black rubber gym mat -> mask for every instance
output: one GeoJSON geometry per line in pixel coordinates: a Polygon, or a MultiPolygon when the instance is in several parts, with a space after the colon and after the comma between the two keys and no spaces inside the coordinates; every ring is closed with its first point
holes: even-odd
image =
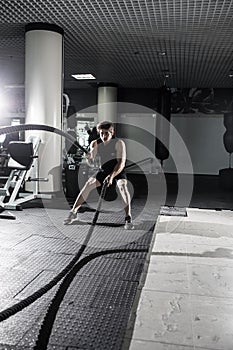
{"type": "MultiPolygon", "coordinates": [[[[143,216],[135,224],[135,231],[125,231],[123,227],[124,213],[102,212],[99,217],[99,224],[95,228],[91,239],[81,259],[96,254],[100,255],[90,259],[77,273],[66,292],[58,310],[57,316],[53,325],[47,349],[63,350],[67,349],[120,350],[123,342],[125,332],[151,240],[156,217],[152,207],[151,214],[147,211],[144,220],[143,216]]],[[[63,220],[67,214],[67,210],[36,208],[30,208],[16,213],[16,220],[0,223],[0,253],[5,266],[0,266],[0,273],[4,288],[0,292],[2,299],[1,310],[23,299],[47,283],[71,261],[83,242],[89,227],[88,221],[93,217],[93,212],[87,211],[80,214],[86,225],[79,225],[63,226],[63,220]]],[[[31,305],[5,321],[0,323],[0,349],[25,350],[34,348],[49,304],[62,282],[60,283],[31,305]]],[[[134,204],[134,214],[140,213],[143,208],[134,204]]]]}

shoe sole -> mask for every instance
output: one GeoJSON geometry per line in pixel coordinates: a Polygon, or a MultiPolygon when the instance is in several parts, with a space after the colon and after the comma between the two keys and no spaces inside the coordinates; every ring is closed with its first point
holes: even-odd
{"type": "Polygon", "coordinates": [[[79,220],[81,219],[76,218],[74,219],[73,219],[67,223],[65,223],[63,222],[64,225],[70,225],[75,222],[77,222],[81,223],[83,222],[79,220]]]}
{"type": "Polygon", "coordinates": [[[132,226],[125,225],[124,228],[126,230],[134,230],[134,228],[136,227],[132,226]]]}

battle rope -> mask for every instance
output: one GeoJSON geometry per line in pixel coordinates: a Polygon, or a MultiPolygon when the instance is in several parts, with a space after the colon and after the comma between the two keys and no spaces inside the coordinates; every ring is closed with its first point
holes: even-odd
{"type": "Polygon", "coordinates": [[[40,329],[36,344],[32,350],[46,350],[52,330],[53,325],[58,311],[61,303],[69,287],[76,275],[80,270],[83,267],[89,262],[96,258],[104,255],[120,253],[134,253],[132,252],[141,253],[145,253],[149,251],[146,249],[116,249],[112,250],[107,250],[94,253],[89,255],[85,257],[76,264],[69,272],[65,277],[50,304],[47,311],[40,329]]]}
{"type": "MultiPolygon", "coordinates": [[[[73,269],[75,265],[86,248],[92,234],[98,218],[103,199],[105,195],[107,187],[107,184],[104,184],[102,188],[97,207],[94,217],[86,237],[78,252],[77,252],[75,256],[65,268],[56,276],[51,281],[28,297],[16,304],[0,312],[0,322],[4,321],[13,315],[22,310],[34,302],[47,292],[53,287],[64,277],[70,272],[72,273],[73,269]]],[[[17,132],[21,131],[32,130],[40,130],[45,131],[52,132],[64,137],[74,143],[76,143],[76,146],[80,148],[85,154],[89,152],[79,144],[75,138],[68,134],[60,130],[50,126],[38,124],[25,124],[23,125],[19,125],[7,127],[0,128],[0,134],[8,134],[17,132]]]]}
{"type": "Polygon", "coordinates": [[[102,202],[107,188],[107,184],[104,184],[102,188],[93,220],[84,241],[75,256],[65,268],[47,284],[34,293],[28,297],[19,302],[12,306],[0,312],[0,323],[23,309],[31,304],[39,298],[46,293],[60,281],[69,271],[73,267],[80,257],[86,248],[89,241],[93,232],[94,228],[98,218],[102,202]]]}
{"type": "Polygon", "coordinates": [[[33,130],[39,130],[51,132],[59,135],[64,137],[73,143],[74,143],[74,145],[81,149],[83,152],[87,154],[89,152],[77,142],[76,138],[67,133],[62,131],[62,130],[49,126],[41,124],[23,124],[21,125],[20,125],[5,127],[0,128],[0,135],[5,134],[9,134],[22,131],[33,130]]]}
{"type": "MultiPolygon", "coordinates": [[[[18,303],[0,312],[0,322],[8,318],[31,304],[39,298],[59,282],[75,264],[78,260],[85,249],[87,245],[93,231],[96,222],[98,218],[102,200],[105,194],[106,186],[103,186],[99,200],[96,212],[89,230],[84,242],[75,256],[67,266],[53,279],[47,284],[31,295],[18,303]]],[[[21,131],[32,130],[40,130],[45,131],[52,132],[64,137],[77,145],[84,153],[88,153],[86,149],[81,146],[74,137],[60,130],[50,126],[38,124],[26,124],[20,125],[0,128],[0,134],[8,134],[17,132],[21,131]]]]}
{"type": "MultiPolygon", "coordinates": [[[[75,147],[79,148],[86,154],[88,154],[88,150],[83,147],[78,143],[76,138],[69,134],[59,129],[49,126],[41,124],[23,124],[21,125],[20,125],[5,127],[0,128],[0,135],[5,134],[9,134],[21,131],[35,130],[39,130],[46,131],[58,134],[59,135],[64,137],[73,143],[75,147]]],[[[125,168],[129,168],[135,166],[135,164],[134,163],[126,166],[125,168]]],[[[144,162],[150,160],[151,160],[151,158],[147,158],[143,160],[140,162],[144,162]]]]}

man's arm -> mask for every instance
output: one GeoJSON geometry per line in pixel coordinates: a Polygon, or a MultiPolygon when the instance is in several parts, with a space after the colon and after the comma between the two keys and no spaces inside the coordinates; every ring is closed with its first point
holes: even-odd
{"type": "Polygon", "coordinates": [[[121,140],[119,139],[116,144],[116,155],[117,163],[114,168],[112,172],[106,177],[105,181],[110,185],[112,184],[114,177],[115,177],[124,169],[126,161],[126,150],[125,143],[121,140]]]}
{"type": "Polygon", "coordinates": [[[98,145],[96,140],[95,140],[90,143],[90,150],[86,156],[86,160],[88,165],[91,166],[92,166],[97,153],[98,145]]]}

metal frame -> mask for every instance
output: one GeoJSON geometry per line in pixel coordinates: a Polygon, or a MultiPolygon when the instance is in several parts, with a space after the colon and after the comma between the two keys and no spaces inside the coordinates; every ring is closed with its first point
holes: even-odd
{"type": "Polygon", "coordinates": [[[40,179],[38,176],[38,152],[41,139],[36,136],[29,136],[26,142],[29,143],[31,142],[33,145],[33,160],[31,165],[28,170],[22,165],[11,158],[9,158],[8,167],[13,168],[3,188],[0,188],[0,206],[5,209],[15,210],[19,208],[21,204],[25,203],[34,199],[40,198],[41,199],[50,199],[53,197],[51,195],[43,194],[39,194],[39,181],[48,181],[45,179],[40,179]],[[26,181],[33,181],[33,186],[32,193],[20,193],[20,190],[26,181]],[[30,178],[30,173],[33,173],[34,177],[30,178]],[[10,188],[14,188],[11,194],[10,192],[10,188]],[[6,200],[8,196],[10,198],[6,200]]]}

